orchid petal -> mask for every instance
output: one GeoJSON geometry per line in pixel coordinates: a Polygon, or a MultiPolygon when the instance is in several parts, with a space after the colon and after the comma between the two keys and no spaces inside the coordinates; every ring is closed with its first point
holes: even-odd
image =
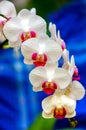
{"type": "Polygon", "coordinates": [[[60,89],[63,89],[67,87],[71,81],[71,78],[68,72],[67,71],[67,70],[60,68],[59,68],[55,70],[54,78],[53,79],[57,84],[60,89]]]}
{"type": "Polygon", "coordinates": [[[57,41],[56,30],[56,25],[51,23],[50,21],[49,26],[49,30],[51,34],[51,39],[55,40],[56,41],[57,41]]]}
{"type": "Polygon", "coordinates": [[[69,51],[66,49],[64,49],[63,53],[62,57],[63,55],[64,63],[67,63],[68,65],[69,59],[69,51]]]}
{"type": "Polygon", "coordinates": [[[49,96],[43,100],[42,103],[42,107],[45,113],[49,114],[50,113],[51,113],[55,106],[54,105],[54,96],[49,96]]]}
{"type": "Polygon", "coordinates": [[[46,72],[44,68],[42,67],[38,67],[34,69],[30,72],[29,79],[30,81],[33,86],[38,87],[42,85],[42,82],[46,81],[46,72]]]}
{"type": "Polygon", "coordinates": [[[69,112],[70,114],[73,113],[76,107],[76,101],[64,95],[62,95],[61,98],[61,100],[68,114],[69,112]]]}
{"type": "Polygon", "coordinates": [[[15,17],[16,15],[16,11],[15,7],[13,3],[9,1],[4,0],[0,2],[0,14],[2,14],[9,18],[10,17],[15,17]]]}
{"type": "Polygon", "coordinates": [[[49,56],[50,56],[49,59],[53,61],[57,61],[61,56],[62,54],[62,50],[60,46],[59,47],[59,43],[58,45],[55,41],[51,40],[46,43],[49,43],[47,44],[52,43],[50,46],[50,47],[45,48],[48,50],[46,50],[49,56]],[[56,44],[55,45],[55,43],[56,43],[56,44]]]}
{"type": "Polygon", "coordinates": [[[46,31],[46,24],[45,20],[41,17],[40,16],[31,14],[31,12],[29,10],[25,9],[24,9],[20,11],[18,15],[18,19],[19,17],[21,19],[21,23],[23,27],[24,30],[26,31],[30,30],[31,32],[31,30],[36,32],[38,34],[36,35],[41,34],[41,32],[45,33],[46,31]]]}
{"type": "Polygon", "coordinates": [[[9,42],[11,41],[8,42],[10,47],[19,47],[20,49],[21,44],[20,40],[18,40],[14,42],[9,42]]]}
{"type": "Polygon", "coordinates": [[[7,22],[6,23],[4,26],[3,30],[5,35],[10,42],[16,42],[19,38],[20,34],[22,33],[22,29],[20,25],[20,22],[18,18],[13,18],[7,22]]]}
{"type": "Polygon", "coordinates": [[[76,116],[76,112],[75,111],[72,113],[67,113],[65,117],[66,118],[72,118],[76,116]]]}
{"type": "Polygon", "coordinates": [[[75,65],[74,56],[72,54],[71,59],[71,61],[69,67],[69,72],[72,78],[74,71],[75,65]]]}
{"type": "Polygon", "coordinates": [[[43,111],[42,114],[43,117],[46,118],[55,118],[53,116],[53,112],[49,113],[48,114],[43,111]]]}
{"type": "Polygon", "coordinates": [[[24,58],[24,63],[27,64],[33,64],[33,61],[28,57],[26,58],[24,58]]]}
{"type": "Polygon", "coordinates": [[[83,98],[85,94],[85,90],[81,83],[77,81],[73,81],[70,85],[69,88],[70,86],[70,93],[69,97],[73,97],[72,96],[76,99],[74,100],[79,100],[83,98]]]}
{"type": "Polygon", "coordinates": [[[37,87],[33,86],[33,91],[35,92],[42,91],[42,87],[41,86],[37,87]]]}
{"type": "Polygon", "coordinates": [[[30,10],[31,14],[36,15],[36,8],[33,8],[30,10]]]}

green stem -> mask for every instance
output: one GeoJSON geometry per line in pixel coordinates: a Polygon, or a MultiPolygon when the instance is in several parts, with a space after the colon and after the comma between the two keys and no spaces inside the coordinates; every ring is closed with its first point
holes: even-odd
{"type": "Polygon", "coordinates": [[[8,20],[8,19],[5,15],[1,14],[0,15],[1,16],[6,19],[8,20]]]}
{"type": "Polygon", "coordinates": [[[4,45],[6,45],[4,44],[8,42],[7,38],[6,40],[1,43],[0,44],[0,48],[4,47],[2,46],[4,45]]]}

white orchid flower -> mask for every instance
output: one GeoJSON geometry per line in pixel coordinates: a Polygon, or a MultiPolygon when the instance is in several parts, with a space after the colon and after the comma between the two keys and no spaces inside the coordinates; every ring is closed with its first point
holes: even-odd
{"type": "Polygon", "coordinates": [[[85,94],[85,90],[81,83],[77,81],[72,81],[64,91],[64,94],[71,98],[75,100],[79,100],[83,98],[85,94]]]}
{"type": "Polygon", "coordinates": [[[59,43],[63,51],[66,47],[66,45],[64,41],[61,37],[60,35],[60,31],[58,29],[58,36],[56,33],[56,25],[51,23],[50,21],[49,26],[49,30],[51,34],[51,39],[55,40],[58,44],[59,43]]]}
{"type": "Polygon", "coordinates": [[[0,2],[0,15],[3,15],[1,16],[0,17],[0,41],[2,42],[6,39],[4,35],[3,34],[3,28],[6,22],[11,18],[16,16],[16,11],[15,7],[13,3],[9,1],[4,0],[0,2]]]}
{"type": "Polygon", "coordinates": [[[34,69],[30,72],[29,79],[31,83],[33,86],[33,91],[41,91],[43,90],[46,94],[50,94],[56,91],[58,88],[63,89],[67,87],[71,81],[71,78],[67,71],[62,68],[58,68],[56,65],[56,63],[52,63],[51,65],[51,63],[47,63],[44,67],[38,67],[34,69]]]}
{"type": "Polygon", "coordinates": [[[73,75],[73,79],[78,80],[80,79],[80,77],[78,73],[78,69],[76,65],[75,64],[74,56],[72,54],[70,61],[69,58],[69,52],[66,48],[63,52],[62,58],[63,56],[64,63],[62,67],[67,70],[68,70],[68,71],[72,78],[73,75]],[[78,76],[76,77],[74,79],[74,76],[78,76]]]}
{"type": "Polygon", "coordinates": [[[21,50],[24,57],[24,63],[29,64],[34,64],[36,66],[43,66],[45,65],[47,61],[56,62],[57,62],[57,60],[61,57],[62,53],[62,50],[60,46],[55,41],[50,39],[47,35],[42,35],[38,38],[32,38],[28,40],[27,40],[24,42],[23,43],[21,47],[21,50]]]}
{"type": "Polygon", "coordinates": [[[12,19],[6,23],[3,30],[4,30],[4,33],[7,38],[9,41],[10,46],[12,47],[21,46],[21,43],[30,38],[37,37],[42,33],[46,33],[46,23],[44,19],[34,13],[37,13],[33,10],[30,11],[26,9],[24,9],[20,11],[17,17],[16,17],[12,19]]]}
{"type": "Polygon", "coordinates": [[[59,119],[64,118],[71,118],[75,116],[76,114],[75,110],[76,106],[76,101],[72,99],[65,95],[57,95],[55,94],[46,98],[42,101],[42,105],[43,111],[42,116],[45,118],[55,118],[59,119]]]}

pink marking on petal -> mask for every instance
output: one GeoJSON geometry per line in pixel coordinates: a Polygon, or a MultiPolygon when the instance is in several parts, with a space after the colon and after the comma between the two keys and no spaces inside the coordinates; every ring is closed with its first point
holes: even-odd
{"type": "Polygon", "coordinates": [[[6,20],[2,20],[4,21],[0,21],[0,26],[3,28],[6,22],[6,20]]]}
{"type": "Polygon", "coordinates": [[[36,52],[32,54],[32,60],[36,60],[38,53],[37,54],[36,52]]]}
{"type": "Polygon", "coordinates": [[[64,41],[63,41],[61,45],[62,50],[64,50],[66,47],[66,45],[64,41]]]}
{"type": "Polygon", "coordinates": [[[21,36],[21,40],[23,43],[25,39],[24,32],[22,32],[21,36]]]}
{"type": "Polygon", "coordinates": [[[78,80],[76,81],[80,80],[80,75],[72,78],[74,79],[72,80],[78,80]]]}
{"type": "Polygon", "coordinates": [[[36,36],[36,32],[32,31],[30,31],[31,38],[35,38],[36,36]]]}
{"type": "Polygon", "coordinates": [[[73,76],[78,76],[78,69],[79,68],[75,67],[73,76]]]}

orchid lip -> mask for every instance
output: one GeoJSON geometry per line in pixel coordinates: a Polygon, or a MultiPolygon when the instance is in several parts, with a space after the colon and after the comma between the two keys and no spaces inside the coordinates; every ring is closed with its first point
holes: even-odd
{"type": "Polygon", "coordinates": [[[47,94],[51,94],[54,93],[57,88],[57,84],[56,83],[52,81],[52,82],[45,81],[42,83],[42,87],[43,91],[47,94]]]}
{"type": "Polygon", "coordinates": [[[64,107],[62,106],[58,107],[60,106],[56,107],[55,106],[54,113],[54,117],[60,119],[64,118],[66,114],[66,111],[64,107]]]}
{"type": "Polygon", "coordinates": [[[25,32],[22,32],[21,37],[21,42],[23,42],[31,38],[35,38],[36,36],[36,32],[34,31],[29,31],[25,32]]]}
{"type": "Polygon", "coordinates": [[[45,54],[40,54],[36,52],[35,51],[32,55],[33,64],[37,67],[38,66],[44,66],[46,64],[47,60],[47,55],[45,54]]]}

